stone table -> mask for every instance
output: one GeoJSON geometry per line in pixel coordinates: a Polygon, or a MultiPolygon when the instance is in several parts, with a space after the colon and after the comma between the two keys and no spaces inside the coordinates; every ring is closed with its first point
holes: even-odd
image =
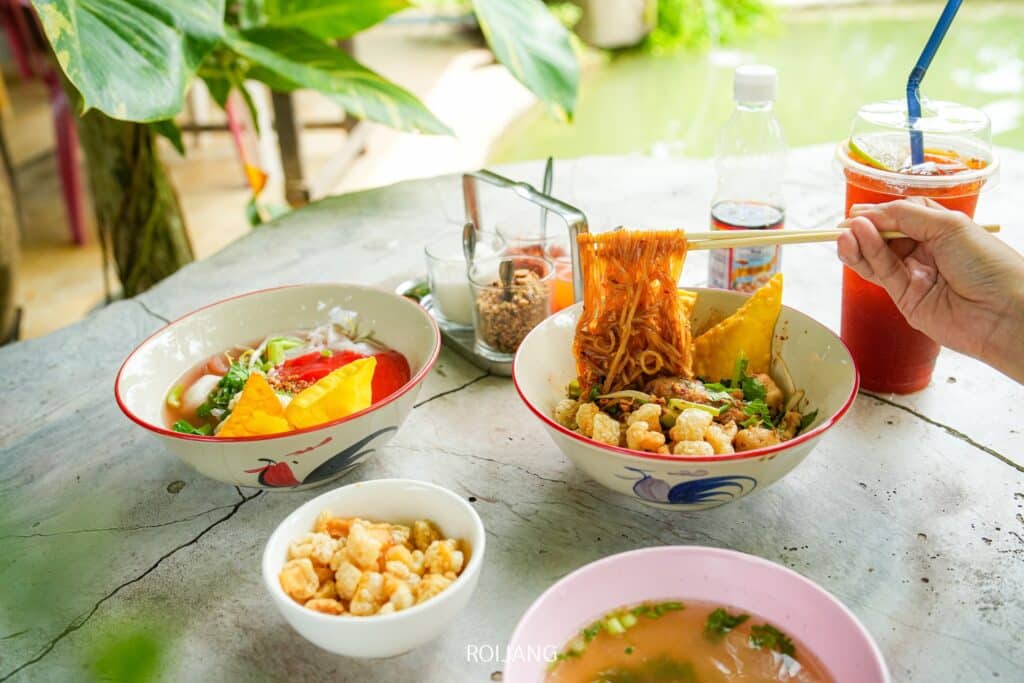
{"type": "MultiPolygon", "coordinates": [[[[113,304],[55,334],[0,350],[0,679],[80,679],[90,662],[119,646],[155,666],[165,680],[495,681],[502,662],[467,654],[500,651],[525,607],[546,587],[573,569],[608,554],[658,544],[701,544],[747,551],[793,568],[831,590],[861,618],[879,642],[897,681],[1024,679],[1024,448],[1021,386],[967,357],[943,351],[931,387],[911,397],[860,395],[848,417],[823,440],[814,455],[781,482],[731,505],[699,513],[663,512],[605,490],[574,470],[518,400],[508,379],[489,376],[447,350],[425,383],[417,406],[392,443],[340,482],[399,475],[437,482],[467,497],[481,514],[489,536],[486,565],[470,610],[440,640],[415,652],[385,661],[348,660],[322,652],[293,633],[269,602],[261,583],[258,558],[275,524],[318,492],[265,492],[229,487],[197,475],[119,413],[111,394],[115,371],[137,342],[167,321],[206,303],[246,291],[286,283],[340,280],[391,286],[422,271],[422,244],[434,230],[462,221],[459,178],[448,176],[326,199],[251,234],[205,261],[193,264],[138,298],[113,304]]],[[[712,170],[708,162],[619,157],[558,162],[555,192],[586,211],[597,228],[615,224],[706,227],[712,170]]],[[[841,185],[827,146],[793,151],[789,183],[789,228],[830,226],[839,220],[841,185]]],[[[841,269],[831,244],[785,248],[786,302],[837,328],[841,269]]],[[[1024,250],[1024,220],[1013,195],[1024,188],[1024,153],[1005,151],[1001,184],[982,198],[979,220],[1002,222],[1004,240],[1024,250]]],[[[699,286],[705,276],[705,254],[694,253],[687,264],[682,283],[699,286]]],[[[541,163],[499,169],[512,177],[539,180],[541,163]]]]}

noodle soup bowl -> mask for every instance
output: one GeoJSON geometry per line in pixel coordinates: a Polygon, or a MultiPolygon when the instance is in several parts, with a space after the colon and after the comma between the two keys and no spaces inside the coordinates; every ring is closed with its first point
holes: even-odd
{"type": "MultiPolygon", "coordinates": [[[[805,393],[798,407],[803,412],[818,411],[815,421],[793,439],[769,447],[730,454],[701,457],[662,455],[601,444],[557,423],[552,416],[555,405],[565,397],[565,385],[576,377],[573,341],[582,307],[579,303],[548,318],[523,340],[513,364],[513,380],[523,402],[544,426],[559,449],[586,474],[608,488],[656,507],[688,511],[706,509],[735,501],[782,478],[807,457],[821,439],[843,417],[855,399],[859,385],[857,371],[847,348],[835,333],[803,313],[784,306],[774,331],[772,375],[782,388],[790,386],[805,393]]],[[[691,326],[696,332],[738,308],[750,295],[718,289],[699,289],[691,326]]]]}
{"type": "Polygon", "coordinates": [[[661,546],[625,552],[597,560],[565,576],[538,597],[521,618],[508,643],[503,681],[507,683],[543,683],[550,662],[581,629],[612,610],[640,603],[679,600],[684,604],[698,602],[752,615],[751,620],[769,622],[798,642],[797,653],[806,646],[836,683],[891,683],[891,677],[879,648],[858,618],[831,594],[798,573],[780,565],[752,555],[724,549],[696,546],[661,546]]]}
{"type": "Polygon", "coordinates": [[[371,456],[392,438],[412,408],[421,385],[435,363],[440,350],[440,332],[432,317],[415,302],[388,291],[350,284],[308,284],[261,290],[215,303],[188,314],[157,331],[132,352],[121,367],[115,383],[115,400],[127,417],[159,439],[175,455],[202,474],[227,484],[268,489],[310,488],[338,478],[371,456]],[[238,344],[247,344],[279,332],[313,328],[325,323],[333,309],[357,313],[360,329],[407,358],[411,377],[407,384],[363,411],[319,425],[271,435],[223,438],[179,433],[169,428],[164,413],[165,396],[185,372],[208,358],[238,344]]]}

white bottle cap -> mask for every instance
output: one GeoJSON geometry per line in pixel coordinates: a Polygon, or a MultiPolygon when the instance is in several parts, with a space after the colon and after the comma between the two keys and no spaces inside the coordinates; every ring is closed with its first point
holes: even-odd
{"type": "Polygon", "coordinates": [[[736,68],[734,76],[734,100],[738,102],[767,102],[775,100],[778,80],[777,72],[774,67],[766,65],[743,65],[736,68]]]}

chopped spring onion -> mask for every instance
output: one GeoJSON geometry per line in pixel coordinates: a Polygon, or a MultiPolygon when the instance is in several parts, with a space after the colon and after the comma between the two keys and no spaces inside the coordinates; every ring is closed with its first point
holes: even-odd
{"type": "Polygon", "coordinates": [[[566,392],[568,398],[573,399],[578,399],[581,394],[581,388],[578,380],[574,379],[567,385],[566,392]]]}
{"type": "Polygon", "coordinates": [[[653,399],[651,395],[637,390],[629,390],[627,389],[596,396],[597,399],[631,399],[639,401],[649,402],[653,399]]]}
{"type": "Polygon", "coordinates": [[[184,389],[183,385],[175,385],[168,393],[166,399],[167,405],[173,408],[179,408],[181,405],[181,399],[184,389]]]}
{"type": "Polygon", "coordinates": [[[704,404],[687,401],[677,398],[671,398],[668,402],[669,408],[675,411],[677,415],[687,409],[695,409],[704,411],[714,416],[718,416],[725,407],[717,407],[704,404]]]}
{"type": "Polygon", "coordinates": [[[275,366],[284,362],[286,351],[302,345],[302,341],[296,338],[290,337],[276,337],[269,340],[266,345],[265,356],[268,362],[275,366]]]}

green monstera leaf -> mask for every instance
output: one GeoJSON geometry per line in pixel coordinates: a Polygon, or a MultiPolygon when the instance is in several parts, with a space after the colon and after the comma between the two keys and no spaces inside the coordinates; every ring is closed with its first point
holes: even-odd
{"type": "Polygon", "coordinates": [[[247,76],[264,82],[280,92],[304,88],[316,90],[330,97],[352,115],[385,124],[396,129],[435,134],[450,134],[451,130],[434,116],[414,95],[363,66],[342,51],[301,30],[289,28],[264,27],[242,31],[227,29],[225,41],[229,47],[254,65],[247,76]]]}
{"type": "Polygon", "coordinates": [[[382,21],[389,16],[411,6],[407,0],[245,0],[251,5],[243,15],[250,23],[242,26],[248,28],[263,25],[300,28],[319,37],[339,39],[347,38],[382,21]]]}
{"type": "Polygon", "coordinates": [[[44,31],[65,74],[81,95],[84,110],[95,108],[115,119],[147,122],[167,119],[179,113],[182,108],[186,89],[203,59],[223,36],[224,0],[31,0],[41,20],[44,31]]]}
{"type": "Polygon", "coordinates": [[[540,0],[472,0],[479,24],[491,48],[499,60],[522,83],[542,100],[549,104],[558,116],[571,120],[574,109],[579,79],[579,67],[568,33],[540,0]]]}

